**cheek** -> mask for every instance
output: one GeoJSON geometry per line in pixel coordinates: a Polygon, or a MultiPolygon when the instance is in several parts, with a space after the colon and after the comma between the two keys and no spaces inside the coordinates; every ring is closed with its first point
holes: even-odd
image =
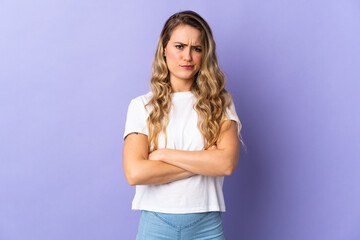
{"type": "Polygon", "coordinates": [[[167,51],[166,58],[172,61],[177,61],[179,58],[179,54],[174,51],[168,50],[167,51]]]}
{"type": "Polygon", "coordinates": [[[194,61],[198,64],[200,65],[200,64],[202,60],[202,55],[198,55],[194,57],[194,61]]]}

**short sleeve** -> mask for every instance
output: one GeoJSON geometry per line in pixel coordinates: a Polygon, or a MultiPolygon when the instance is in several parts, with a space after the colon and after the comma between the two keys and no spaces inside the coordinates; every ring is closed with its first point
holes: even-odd
{"type": "Polygon", "coordinates": [[[140,99],[132,99],[128,107],[127,115],[126,120],[125,129],[123,137],[123,140],[129,134],[133,132],[138,132],[143,134],[148,135],[147,120],[148,114],[144,106],[139,100],[140,99]]]}
{"type": "Polygon", "coordinates": [[[242,125],[238,117],[235,107],[233,100],[229,108],[226,109],[226,112],[228,116],[224,118],[226,119],[224,120],[233,120],[237,122],[238,131],[239,133],[242,128],[242,125]]]}

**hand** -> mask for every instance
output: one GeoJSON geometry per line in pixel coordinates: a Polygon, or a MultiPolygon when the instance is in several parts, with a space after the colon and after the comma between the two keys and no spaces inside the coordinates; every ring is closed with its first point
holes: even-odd
{"type": "Polygon", "coordinates": [[[211,146],[207,149],[205,150],[217,150],[217,146],[215,144],[211,146]]]}
{"type": "MultiPolygon", "coordinates": [[[[159,161],[165,161],[166,159],[167,154],[170,154],[171,149],[161,148],[163,149],[158,149],[150,153],[148,157],[148,160],[159,161]]],[[[216,145],[212,145],[207,149],[205,150],[217,150],[217,146],[216,145]]]]}
{"type": "Polygon", "coordinates": [[[161,161],[162,160],[167,149],[158,149],[156,150],[151,152],[148,157],[148,160],[159,161],[161,161]]]}

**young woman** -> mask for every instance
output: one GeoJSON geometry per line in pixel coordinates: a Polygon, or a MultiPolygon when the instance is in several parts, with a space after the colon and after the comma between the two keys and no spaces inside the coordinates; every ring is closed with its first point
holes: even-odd
{"type": "Polygon", "coordinates": [[[128,109],[124,136],[123,165],[125,176],[130,185],[136,185],[136,193],[132,203],[132,210],[141,210],[141,216],[136,239],[224,239],[221,213],[225,211],[225,206],[222,188],[224,177],[232,174],[238,163],[241,124],[237,116],[231,95],[224,89],[225,77],[218,65],[215,50],[215,44],[210,27],[202,17],[193,11],[184,11],[172,15],[166,22],[161,33],[152,67],[152,77],[150,83],[151,91],[131,100],[128,109]]]}

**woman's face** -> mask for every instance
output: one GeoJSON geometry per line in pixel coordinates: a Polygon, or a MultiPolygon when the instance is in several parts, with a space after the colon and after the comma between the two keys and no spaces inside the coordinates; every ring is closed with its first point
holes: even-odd
{"type": "Polygon", "coordinates": [[[190,88],[194,80],[194,76],[199,70],[201,65],[202,57],[202,50],[201,33],[199,30],[188,25],[178,25],[173,31],[169,41],[164,51],[164,56],[166,56],[166,61],[168,69],[170,73],[170,81],[172,85],[177,85],[177,89],[181,88],[180,85],[185,85],[190,88]]]}

